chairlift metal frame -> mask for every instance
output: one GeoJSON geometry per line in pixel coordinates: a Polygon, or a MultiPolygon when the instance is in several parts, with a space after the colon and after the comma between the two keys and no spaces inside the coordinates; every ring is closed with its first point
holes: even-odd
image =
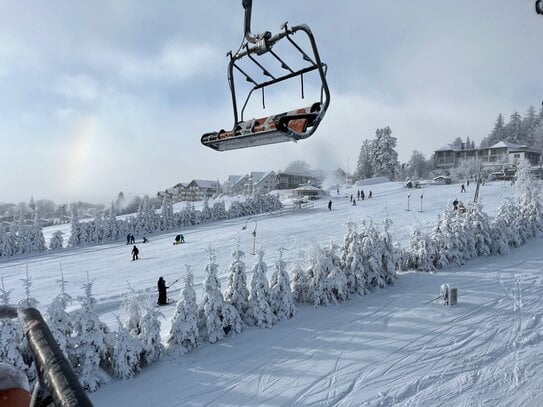
{"type": "Polygon", "coordinates": [[[201,139],[202,144],[218,151],[224,151],[290,141],[298,141],[309,137],[316,131],[328,108],[330,100],[330,93],[326,79],[327,65],[321,61],[314,37],[309,27],[305,24],[289,27],[287,23],[283,24],[279,33],[274,35],[267,31],[261,34],[253,35],[250,28],[251,20],[252,0],[242,0],[242,4],[245,10],[244,29],[244,40],[239,50],[235,53],[230,52],[226,55],[230,58],[227,75],[231,93],[234,119],[234,125],[231,131],[222,130],[204,134],[201,139]],[[245,112],[248,103],[255,91],[261,90],[263,107],[265,110],[265,89],[278,83],[300,77],[302,100],[304,96],[304,75],[314,71],[318,73],[321,82],[320,99],[309,106],[293,111],[272,115],[258,119],[244,120],[245,112]],[[304,67],[296,69],[290,66],[273,50],[273,46],[283,40],[288,41],[306,63],[304,67]],[[248,93],[240,110],[238,108],[238,98],[234,76],[235,71],[242,76],[254,86],[248,93]],[[274,75],[258,60],[258,56],[269,53],[287,73],[278,76],[274,75]],[[261,71],[265,80],[257,80],[243,69],[238,62],[243,59],[248,59],[261,71]],[[308,37],[312,52],[311,56],[292,38],[297,32],[304,33],[308,37]]]}

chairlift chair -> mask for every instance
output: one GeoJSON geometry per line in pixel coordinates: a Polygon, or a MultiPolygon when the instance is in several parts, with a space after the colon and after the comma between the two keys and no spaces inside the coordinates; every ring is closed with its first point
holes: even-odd
{"type": "Polygon", "coordinates": [[[289,27],[287,23],[283,24],[279,33],[274,36],[269,32],[253,35],[250,31],[252,0],[241,0],[245,10],[244,31],[244,39],[237,53],[229,52],[228,80],[231,93],[234,117],[234,124],[232,130],[223,130],[204,134],[201,138],[202,144],[218,151],[224,151],[290,141],[296,141],[308,138],[316,131],[329,106],[330,95],[326,77],[327,66],[321,61],[313,34],[308,26],[304,24],[289,27]],[[307,106],[294,110],[280,113],[261,118],[245,119],[245,112],[249,101],[256,91],[261,91],[262,107],[265,108],[265,89],[284,81],[299,78],[301,86],[301,97],[304,98],[304,75],[315,71],[321,83],[320,90],[320,98],[307,106]],[[303,62],[302,67],[292,67],[272,48],[281,41],[286,42],[303,62]],[[234,76],[235,72],[245,78],[252,85],[239,112],[238,108],[238,98],[234,76]],[[268,53],[280,66],[282,74],[272,74],[259,57],[268,53]],[[312,51],[306,52],[293,38],[296,33],[306,34],[312,51]],[[240,65],[241,60],[249,63],[260,71],[263,79],[256,78],[240,65]]]}

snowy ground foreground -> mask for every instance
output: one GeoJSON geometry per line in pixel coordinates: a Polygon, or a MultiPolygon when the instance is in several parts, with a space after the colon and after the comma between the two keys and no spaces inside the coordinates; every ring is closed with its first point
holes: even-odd
{"type": "MultiPolygon", "coordinates": [[[[206,344],[187,356],[179,358],[169,357],[146,369],[132,380],[124,382],[114,381],[90,396],[95,405],[167,406],[188,405],[498,405],[543,405],[543,380],[536,370],[541,364],[543,351],[540,300],[543,296],[543,255],[540,238],[506,256],[480,259],[462,267],[432,274],[408,273],[400,275],[396,285],[373,294],[338,305],[319,309],[303,306],[292,320],[281,322],[271,330],[247,329],[240,335],[213,345],[206,344]],[[439,285],[450,282],[459,289],[459,304],[449,308],[430,300],[439,294],[439,285]]],[[[128,281],[135,289],[148,291],[154,298],[156,281],[161,274],[170,282],[184,274],[185,264],[192,265],[199,302],[207,247],[215,247],[224,291],[230,254],[238,237],[249,270],[256,259],[249,254],[253,248],[252,230],[257,226],[257,246],[265,249],[270,274],[280,245],[290,249],[285,254],[287,265],[292,266],[300,250],[309,248],[312,243],[342,242],[346,221],[360,222],[368,217],[379,223],[387,213],[394,223],[390,231],[394,239],[405,245],[413,224],[429,228],[443,210],[451,208],[455,198],[468,202],[473,198],[473,184],[465,195],[459,193],[460,185],[428,186],[424,189],[423,212],[418,212],[422,190],[406,190],[398,182],[371,186],[375,198],[351,206],[348,197],[355,189],[332,193],[333,211],[328,211],[324,200],[308,211],[246,218],[182,229],[188,244],[172,246],[174,232],[151,236],[151,244],[139,244],[142,260],[130,262],[130,247],[120,243],[72,250],[0,263],[0,273],[7,288],[13,288],[12,301],[23,297],[22,279],[27,266],[33,282],[32,293],[41,303],[41,310],[57,294],[60,263],[68,283],[67,290],[73,297],[82,294],[80,287],[88,272],[96,281],[94,289],[101,319],[112,325],[128,281]],[[409,192],[411,212],[406,211],[409,192]]],[[[511,193],[509,184],[493,183],[482,186],[481,197],[487,213],[493,215],[501,196],[511,193]]],[[[167,336],[175,306],[164,307],[163,338],[167,336]]],[[[181,286],[180,282],[168,294],[177,298],[181,286]]]]}

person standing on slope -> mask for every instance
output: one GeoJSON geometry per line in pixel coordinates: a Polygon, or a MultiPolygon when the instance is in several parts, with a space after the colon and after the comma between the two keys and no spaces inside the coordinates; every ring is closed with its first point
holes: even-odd
{"type": "Polygon", "coordinates": [[[165,280],[161,277],[160,277],[157,283],[158,289],[158,299],[157,304],[160,305],[166,305],[167,303],[167,289],[170,288],[166,286],[165,280]]]}
{"type": "Polygon", "coordinates": [[[134,245],[131,254],[132,252],[132,261],[136,260],[138,259],[139,251],[139,250],[136,245],[134,245]]]}

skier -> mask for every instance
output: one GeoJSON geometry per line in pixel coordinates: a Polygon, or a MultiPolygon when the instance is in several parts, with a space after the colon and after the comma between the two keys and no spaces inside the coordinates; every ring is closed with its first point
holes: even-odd
{"type": "Polygon", "coordinates": [[[466,191],[464,184],[462,184],[461,187],[461,193],[467,192],[466,191]]]}
{"type": "Polygon", "coordinates": [[[131,243],[132,244],[136,243],[135,242],[135,238],[133,234],[131,234],[131,239],[130,237],[131,243]]]}
{"type": "Polygon", "coordinates": [[[358,189],[357,194],[357,199],[360,200],[360,192],[358,189]]]}
{"type": "Polygon", "coordinates": [[[137,245],[134,245],[131,254],[132,252],[132,261],[136,260],[138,259],[139,249],[135,246],[137,245]]]}
{"type": "Polygon", "coordinates": [[[350,202],[354,201],[353,200],[353,194],[351,194],[350,197],[350,202]]]}
{"type": "Polygon", "coordinates": [[[453,210],[456,210],[454,211],[458,210],[458,201],[456,198],[453,202],[453,210]]]}
{"type": "Polygon", "coordinates": [[[333,201],[329,200],[328,205],[328,209],[331,210],[332,208],[332,202],[333,201]]]}
{"type": "Polygon", "coordinates": [[[130,244],[131,240],[131,234],[129,234],[131,233],[127,234],[127,239],[126,243],[127,245],[130,244]]]}
{"type": "Polygon", "coordinates": [[[167,292],[166,290],[170,287],[166,286],[165,280],[161,277],[160,277],[157,283],[159,295],[158,294],[158,299],[157,304],[160,305],[166,305],[167,303],[167,292]]]}
{"type": "Polygon", "coordinates": [[[362,190],[360,195],[362,200],[364,200],[365,196],[364,191],[362,190]]]}
{"type": "Polygon", "coordinates": [[[372,197],[372,192],[370,189],[369,194],[369,199],[373,198],[372,197]]]}
{"type": "Polygon", "coordinates": [[[352,206],[356,206],[356,200],[353,200],[352,202],[352,206]]]}
{"type": "Polygon", "coordinates": [[[144,235],[143,239],[143,243],[148,243],[149,241],[144,235]]]}

